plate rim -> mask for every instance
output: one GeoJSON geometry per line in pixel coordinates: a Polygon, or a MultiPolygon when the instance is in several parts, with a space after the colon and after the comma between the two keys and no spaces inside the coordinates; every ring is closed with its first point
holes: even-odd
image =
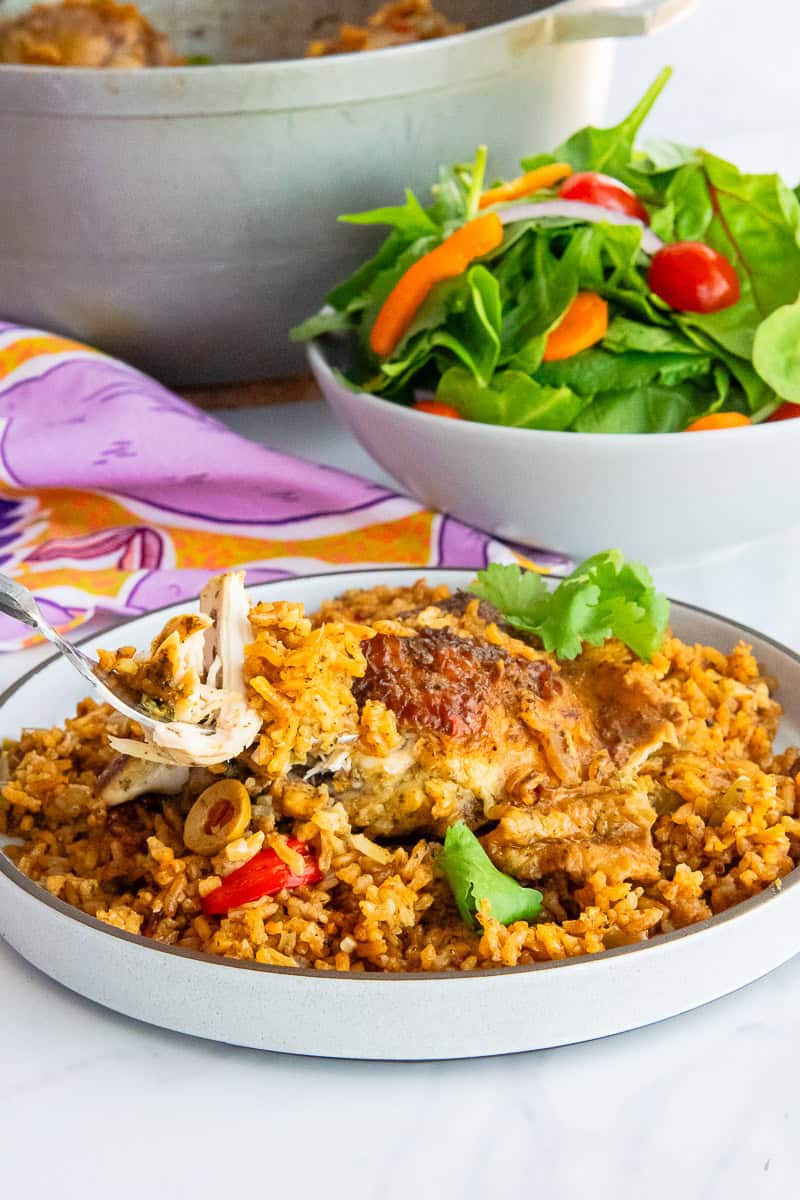
{"type": "MultiPolygon", "coordinates": [[[[480,980],[528,974],[572,967],[585,969],[647,950],[653,958],[658,950],[665,952],[686,938],[712,934],[727,923],[791,892],[800,882],[800,865],[753,896],[699,922],[657,936],[652,940],[561,959],[507,967],[488,967],[465,970],[404,972],[400,971],[341,971],[303,967],[287,967],[216,955],[160,942],[113,926],[87,914],[50,893],[18,869],[0,846],[0,872],[9,882],[62,917],[75,921],[97,934],[109,935],[146,951],[167,954],[214,968],[230,967],[275,976],[335,982],[410,983],[480,980]]],[[[385,566],[316,573],[254,584],[248,590],[253,593],[293,584],[350,576],[379,575],[405,573],[420,578],[427,572],[425,567],[385,566]]],[[[704,607],[669,597],[669,604],[722,622],[734,631],[758,639],[800,665],[800,653],[756,629],[704,607]]],[[[73,643],[80,647],[114,631],[197,600],[198,596],[181,600],[117,621],[101,631],[89,634],[73,643]]],[[[17,692],[60,659],[57,652],[29,670],[0,693],[0,710],[4,709],[17,692]]],[[[428,564],[427,573],[459,575],[476,571],[478,567],[435,567],[428,564]]],[[[543,572],[545,580],[565,577],[556,572],[543,572]]]]}

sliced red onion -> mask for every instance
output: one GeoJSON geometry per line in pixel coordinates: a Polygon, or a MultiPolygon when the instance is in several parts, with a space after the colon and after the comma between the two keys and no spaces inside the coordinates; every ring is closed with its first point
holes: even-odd
{"type": "Polygon", "coordinates": [[[551,200],[538,203],[522,203],[495,210],[503,224],[543,217],[560,217],[598,223],[639,226],[642,231],[641,248],[649,255],[655,254],[664,244],[651,229],[638,219],[625,213],[580,201],[558,200],[551,200]]]}

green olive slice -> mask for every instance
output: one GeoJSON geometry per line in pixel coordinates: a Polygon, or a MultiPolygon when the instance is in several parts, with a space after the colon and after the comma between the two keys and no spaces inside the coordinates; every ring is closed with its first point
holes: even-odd
{"type": "Polygon", "coordinates": [[[187,815],[184,827],[184,841],[187,848],[194,852],[205,855],[216,854],[230,842],[241,836],[247,828],[251,819],[251,806],[249,794],[241,782],[231,779],[222,779],[208,787],[200,794],[187,815]]]}

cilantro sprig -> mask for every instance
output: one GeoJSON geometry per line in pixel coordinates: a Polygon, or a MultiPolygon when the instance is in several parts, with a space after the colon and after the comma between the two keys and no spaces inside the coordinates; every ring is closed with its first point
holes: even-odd
{"type": "Polygon", "coordinates": [[[469,591],[497,607],[511,626],[539,636],[546,650],[563,659],[574,659],[580,654],[583,644],[600,645],[615,636],[642,659],[649,660],[661,646],[669,615],[669,603],[666,596],[656,589],[649,571],[644,564],[626,561],[620,549],[602,551],[584,561],[551,592],[540,575],[512,565],[491,564],[479,572],[469,591]]]}
{"type": "Polygon", "coordinates": [[[476,915],[481,902],[488,899],[493,917],[506,926],[517,920],[530,920],[536,917],[541,909],[542,895],[538,890],[523,887],[516,880],[497,869],[492,863],[478,839],[462,821],[447,829],[443,848],[437,861],[451,888],[461,917],[465,924],[473,929],[478,927],[476,915]]]}

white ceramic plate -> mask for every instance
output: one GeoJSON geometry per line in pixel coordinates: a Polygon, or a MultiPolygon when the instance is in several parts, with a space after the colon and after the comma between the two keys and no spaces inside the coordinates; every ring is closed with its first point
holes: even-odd
{"type": "MultiPolygon", "coordinates": [[[[52,897],[0,855],[0,934],[32,964],[67,987],[110,1008],[155,1025],[232,1044],[318,1056],[410,1060],[481,1056],[568,1044],[635,1028],[680,1013],[726,994],[774,969],[800,949],[800,872],[794,871],[780,886],[694,927],[655,939],[652,943],[561,962],[513,969],[446,974],[370,975],[284,969],[210,957],[170,947],[113,929],[52,897]]],[[[671,620],[678,636],[728,649],[741,637],[751,643],[766,672],[778,678],[785,712],[780,745],[800,740],[800,656],[751,630],[692,607],[674,603],[671,620]]],[[[79,679],[65,662],[48,662],[22,679],[0,700],[0,737],[16,736],[22,726],[48,726],[64,719],[85,692],[79,679]]],[[[344,573],[270,584],[252,590],[257,599],[291,596],[311,607],[347,587],[408,583],[419,570],[344,573]]],[[[143,646],[182,605],[126,623],[125,640],[143,646]]],[[[426,573],[431,582],[465,583],[473,573],[433,570],[426,573]]],[[[108,632],[86,643],[88,650],[117,641],[108,632]]]]}

